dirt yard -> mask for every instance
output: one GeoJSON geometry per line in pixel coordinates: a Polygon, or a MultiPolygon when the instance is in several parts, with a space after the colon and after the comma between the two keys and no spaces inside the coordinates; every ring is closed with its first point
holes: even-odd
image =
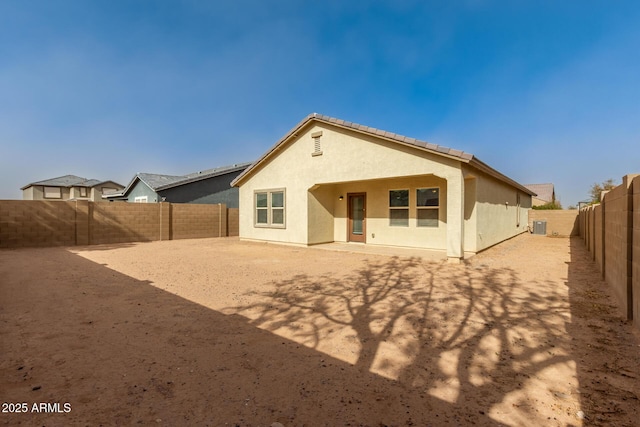
{"type": "Polygon", "coordinates": [[[0,425],[62,425],[335,426],[438,426],[442,425],[541,426],[633,426],[640,420],[640,338],[629,322],[622,319],[579,239],[556,239],[522,234],[459,265],[438,261],[241,242],[232,238],[173,241],[111,246],[8,250],[0,251],[0,425]]]}

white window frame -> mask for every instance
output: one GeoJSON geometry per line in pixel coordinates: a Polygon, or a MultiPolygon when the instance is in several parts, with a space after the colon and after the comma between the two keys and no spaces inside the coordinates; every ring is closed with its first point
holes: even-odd
{"type": "Polygon", "coordinates": [[[410,217],[411,196],[411,192],[409,188],[402,188],[398,189],[388,189],[389,203],[389,227],[409,227],[410,217]],[[390,198],[392,191],[407,191],[407,206],[391,206],[390,198]],[[391,214],[392,211],[406,211],[407,215],[406,224],[393,224],[391,214]]]}
{"type": "Polygon", "coordinates": [[[416,208],[416,227],[423,228],[438,228],[440,224],[440,205],[441,191],[440,187],[435,186],[433,187],[424,187],[416,188],[416,202],[415,200],[416,208]],[[438,206],[418,206],[418,192],[421,190],[433,190],[438,189],[438,206]],[[420,220],[419,217],[419,211],[423,210],[435,210],[437,213],[437,225],[419,225],[420,220]]]}
{"type": "Polygon", "coordinates": [[[136,196],[134,199],[134,203],[148,203],[148,196],[136,196]]]}
{"type": "Polygon", "coordinates": [[[261,228],[286,228],[286,188],[274,188],[276,189],[255,190],[253,200],[254,222],[254,227],[261,228]],[[273,194],[277,193],[282,193],[282,206],[273,206],[273,194]],[[274,215],[273,214],[275,210],[282,210],[282,223],[274,223],[273,220],[274,215]],[[258,206],[258,194],[266,194],[267,198],[267,206],[258,206]],[[258,223],[258,212],[265,209],[266,213],[266,222],[258,223]]]}
{"type": "Polygon", "coordinates": [[[59,187],[54,187],[44,186],[43,189],[43,198],[48,199],[62,199],[62,189],[59,187]]]}

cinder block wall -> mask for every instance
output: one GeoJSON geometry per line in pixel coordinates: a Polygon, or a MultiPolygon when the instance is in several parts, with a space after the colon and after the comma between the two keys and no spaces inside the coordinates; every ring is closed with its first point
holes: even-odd
{"type": "Polygon", "coordinates": [[[13,200],[0,201],[0,248],[55,246],[75,245],[76,239],[75,223],[76,219],[76,202],[55,201],[13,200]]]}
{"type": "Polygon", "coordinates": [[[228,208],[228,236],[239,236],[239,208],[228,208]]]}
{"type": "MultiPolygon", "coordinates": [[[[89,244],[97,244],[139,242],[161,240],[161,214],[163,204],[123,203],[91,203],[89,207],[89,244]]],[[[169,240],[168,232],[162,239],[169,240]]]]}
{"type": "Polygon", "coordinates": [[[603,222],[603,208],[601,204],[593,207],[590,213],[591,221],[593,224],[593,230],[591,234],[591,242],[593,257],[600,271],[604,275],[604,243],[603,239],[604,235],[603,222]]]}
{"type": "Polygon", "coordinates": [[[546,232],[547,236],[553,236],[562,237],[575,236],[579,235],[578,210],[537,210],[531,209],[529,212],[529,225],[530,229],[533,229],[533,222],[540,220],[546,221],[546,232]]]}
{"type": "Polygon", "coordinates": [[[603,274],[604,279],[611,288],[625,316],[629,319],[633,319],[635,326],[640,328],[640,175],[625,175],[620,185],[605,194],[601,204],[584,208],[580,210],[581,233],[586,245],[603,274]]]}
{"type": "Polygon", "coordinates": [[[628,281],[631,272],[628,267],[631,245],[630,237],[629,218],[631,206],[628,192],[630,183],[625,177],[622,184],[607,193],[604,197],[603,207],[604,211],[604,253],[604,263],[605,267],[604,274],[605,280],[608,282],[622,307],[626,307],[628,317],[631,318],[628,281]]]}
{"type": "Polygon", "coordinates": [[[229,235],[229,227],[237,235],[238,212],[234,209],[231,228],[228,224],[228,210],[225,205],[203,205],[156,203],[145,204],[125,203],[108,203],[84,201],[53,201],[8,200],[0,202],[0,248],[63,246],[122,243],[191,238],[217,237],[229,235]]]}
{"type": "Polygon", "coordinates": [[[225,236],[227,227],[226,220],[226,212],[227,210],[225,205],[206,205],[184,204],[172,204],[172,239],[200,238],[225,236]]]}
{"type": "Polygon", "coordinates": [[[633,320],[636,327],[640,329],[640,176],[633,179],[632,186],[632,261],[632,266],[631,270],[632,278],[632,302],[633,320]]]}

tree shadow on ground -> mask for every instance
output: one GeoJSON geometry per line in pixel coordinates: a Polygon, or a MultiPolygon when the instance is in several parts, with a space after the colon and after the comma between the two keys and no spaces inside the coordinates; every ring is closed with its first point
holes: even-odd
{"type": "Polygon", "coordinates": [[[571,359],[564,321],[558,323],[557,312],[568,312],[567,302],[559,298],[549,298],[544,292],[554,284],[541,282],[533,286],[525,286],[513,270],[428,262],[417,259],[387,258],[366,263],[365,267],[352,274],[317,277],[298,275],[275,284],[276,289],[260,292],[256,303],[229,309],[251,319],[250,323],[351,363],[358,371],[373,373],[393,380],[406,394],[446,402],[453,423],[484,423],[499,424],[499,420],[511,425],[534,425],[550,418],[552,410],[542,411],[535,405],[535,397],[528,395],[527,383],[539,381],[543,371],[565,366],[571,359]]]}
{"type": "MultiPolygon", "coordinates": [[[[402,384],[252,325],[243,316],[223,314],[159,289],[149,282],[137,280],[59,248],[32,250],[27,257],[24,251],[0,251],[0,352],[0,397],[3,402],[46,402],[72,405],[69,413],[22,413],[2,414],[1,420],[10,425],[128,425],[132,424],[266,426],[278,421],[286,426],[336,426],[459,425],[463,418],[449,402],[423,393],[416,393],[402,384]]],[[[388,286],[365,301],[371,312],[362,311],[360,302],[351,308],[359,311],[361,328],[376,319],[388,327],[393,326],[376,311],[383,300],[399,303],[398,317],[410,307],[402,307],[413,302],[393,294],[406,285],[396,280],[394,270],[403,264],[395,262],[364,275],[362,285],[387,279],[388,286]]],[[[480,424],[500,425],[483,414],[477,413],[468,417],[480,424]]],[[[377,343],[384,335],[372,329],[370,338],[377,343]]]]}

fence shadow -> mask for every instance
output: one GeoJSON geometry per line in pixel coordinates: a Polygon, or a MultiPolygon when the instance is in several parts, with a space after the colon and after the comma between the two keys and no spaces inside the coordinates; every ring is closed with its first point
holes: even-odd
{"type": "Polygon", "coordinates": [[[603,281],[595,263],[585,247],[584,241],[578,237],[570,239],[570,258],[567,282],[572,317],[572,321],[568,326],[568,332],[572,339],[572,346],[575,354],[578,378],[580,385],[580,405],[585,414],[588,425],[604,426],[615,425],[635,425],[640,417],[640,386],[638,370],[640,359],[638,333],[634,335],[632,323],[624,318],[608,284],[603,281]]]}
{"type": "Polygon", "coordinates": [[[1,420],[8,424],[74,425],[79,424],[132,424],[268,426],[275,422],[290,425],[394,426],[399,425],[632,425],[638,414],[637,353],[628,323],[616,315],[579,241],[573,239],[565,292],[556,281],[522,278],[515,268],[497,268],[478,260],[461,266],[411,259],[372,257],[358,269],[316,276],[298,275],[276,282],[242,301],[248,302],[218,312],[60,248],[0,252],[0,399],[17,402],[70,402],[71,413],[3,414],[1,420]],[[567,390],[561,381],[577,372],[579,389],[567,390]],[[571,415],[564,412],[572,398],[580,401],[571,415]],[[586,414],[584,422],[574,416],[579,408],[586,414]]]}
{"type": "MultiPolygon", "coordinates": [[[[2,420],[11,425],[22,423],[33,425],[125,425],[134,424],[259,426],[279,422],[285,425],[456,425],[466,417],[480,424],[500,425],[481,414],[457,414],[450,402],[408,389],[403,383],[385,378],[322,352],[256,327],[242,316],[222,314],[157,288],[150,282],[137,280],[60,248],[47,248],[21,251],[0,251],[0,311],[2,326],[0,330],[0,396],[4,402],[46,402],[72,405],[69,413],[24,413],[2,414],[2,420]]],[[[362,327],[370,320],[362,311],[362,327]]],[[[378,280],[377,271],[372,271],[369,280],[378,280]]],[[[376,296],[372,302],[379,302],[389,294],[376,296]]],[[[401,264],[386,266],[388,272],[401,264]]]]}

